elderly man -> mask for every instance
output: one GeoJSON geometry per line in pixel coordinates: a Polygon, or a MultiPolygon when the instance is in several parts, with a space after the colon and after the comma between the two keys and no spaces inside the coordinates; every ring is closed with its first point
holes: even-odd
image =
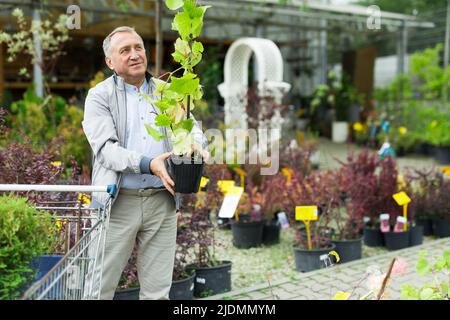
{"type": "MultiPolygon", "coordinates": [[[[174,183],[167,171],[165,161],[170,155],[171,145],[167,138],[157,142],[148,135],[145,128],[145,123],[153,123],[158,110],[138,93],[143,92],[151,95],[154,85],[151,76],[147,71],[147,61],[143,41],[133,28],[124,26],[115,29],[104,39],[103,46],[106,64],[115,74],[89,90],[86,100],[83,127],[84,131],[93,151],[93,166],[92,181],[93,185],[117,184],[119,188],[118,196],[113,204],[106,239],[101,295],[101,299],[112,299],[121,275],[136,242],[138,247],[137,267],[140,286],[140,299],[167,299],[171,285],[176,243],[176,206],[178,202],[174,192],[174,183]]],[[[100,204],[106,201],[104,194],[93,194],[93,199],[100,204]]],[[[195,130],[200,131],[196,122],[195,130]]]]}

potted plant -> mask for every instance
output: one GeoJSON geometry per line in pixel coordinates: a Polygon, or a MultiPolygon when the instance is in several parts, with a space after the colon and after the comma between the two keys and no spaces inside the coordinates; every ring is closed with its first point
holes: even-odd
{"type": "Polygon", "coordinates": [[[434,148],[434,154],[435,158],[439,163],[444,164],[450,164],[450,111],[434,111],[434,119],[426,126],[425,133],[426,137],[428,141],[434,148]]]}
{"type": "Polygon", "coordinates": [[[192,194],[186,196],[183,202],[183,208],[182,212],[186,212],[190,213],[184,225],[185,231],[190,239],[191,254],[189,256],[190,263],[184,268],[188,272],[195,271],[194,292],[194,297],[204,297],[229,291],[231,290],[231,271],[232,261],[218,260],[215,256],[215,248],[217,244],[215,241],[215,229],[210,217],[209,203],[211,203],[214,196],[208,196],[207,192],[206,195],[198,195],[192,194]]]}
{"type": "Polygon", "coordinates": [[[57,232],[56,225],[49,213],[41,210],[37,210],[34,206],[28,203],[26,198],[3,194],[0,197],[0,227],[1,231],[0,236],[0,277],[0,298],[1,300],[18,298],[31,283],[35,278],[39,270],[33,270],[32,265],[33,259],[41,255],[51,252],[57,239],[57,232]]]}
{"type": "Polygon", "coordinates": [[[202,98],[203,93],[198,76],[194,72],[194,68],[201,60],[204,49],[202,43],[194,40],[200,35],[203,23],[203,15],[209,6],[197,6],[193,0],[183,1],[166,1],[167,7],[172,10],[183,9],[176,13],[171,27],[178,32],[180,36],[175,43],[175,50],[172,55],[175,61],[181,64],[181,67],[168,74],[167,82],[153,77],[155,88],[151,96],[143,94],[146,99],[159,110],[159,114],[155,117],[155,124],[160,130],[154,128],[150,124],[146,124],[146,128],[149,134],[157,141],[168,138],[173,148],[173,154],[170,158],[170,166],[175,184],[175,191],[181,193],[190,193],[198,191],[203,168],[203,155],[201,151],[205,142],[202,132],[198,128],[194,128],[195,122],[191,114],[196,102],[202,98]],[[174,77],[177,72],[183,71],[182,77],[174,77]],[[200,135],[196,139],[195,135],[200,135]]]}
{"type": "Polygon", "coordinates": [[[297,227],[295,230],[295,241],[293,245],[294,254],[295,258],[296,270],[302,272],[306,272],[325,267],[325,264],[321,261],[320,257],[334,250],[335,246],[331,241],[333,230],[328,227],[329,221],[329,213],[330,209],[333,205],[333,199],[327,199],[326,203],[319,203],[320,199],[326,199],[326,197],[321,197],[322,185],[320,182],[319,174],[314,173],[304,179],[294,171],[290,186],[285,193],[284,211],[288,213],[288,216],[291,221],[290,224],[297,227]],[[311,247],[309,247],[308,235],[301,223],[295,219],[295,210],[296,206],[310,206],[313,205],[318,205],[318,219],[310,222],[310,241],[311,247]]]}
{"type": "Polygon", "coordinates": [[[440,238],[446,237],[450,237],[450,180],[446,178],[442,177],[439,187],[435,190],[433,206],[433,219],[432,223],[434,236],[435,235],[440,238]]]}

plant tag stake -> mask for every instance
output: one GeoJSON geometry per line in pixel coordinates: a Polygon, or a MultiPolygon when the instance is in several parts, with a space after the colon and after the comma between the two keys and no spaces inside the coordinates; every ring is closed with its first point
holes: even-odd
{"type": "Polygon", "coordinates": [[[405,222],[403,228],[403,229],[406,233],[407,229],[407,225],[406,221],[407,217],[407,206],[410,201],[411,203],[411,200],[408,195],[404,192],[403,191],[393,195],[394,200],[396,201],[399,206],[403,206],[403,217],[405,218],[405,222]]]}
{"type": "Polygon", "coordinates": [[[243,193],[244,189],[241,187],[231,186],[233,187],[229,188],[225,195],[225,197],[219,212],[218,217],[223,218],[232,218],[235,213],[236,210],[240,199],[243,193]]]}
{"type": "Polygon", "coordinates": [[[201,179],[200,184],[200,188],[205,188],[207,184],[208,184],[210,180],[207,178],[202,176],[201,179]]]}
{"type": "Polygon", "coordinates": [[[228,189],[234,186],[235,182],[234,180],[219,180],[217,183],[218,186],[221,191],[225,194],[227,193],[228,189]]]}
{"type": "Polygon", "coordinates": [[[295,211],[295,219],[303,221],[306,227],[307,235],[308,246],[308,250],[312,250],[312,247],[310,231],[310,221],[314,221],[318,219],[318,210],[317,206],[296,206],[295,211]]]}

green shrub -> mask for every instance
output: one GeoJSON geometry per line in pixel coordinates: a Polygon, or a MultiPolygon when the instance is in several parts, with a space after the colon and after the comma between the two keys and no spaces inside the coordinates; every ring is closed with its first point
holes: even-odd
{"type": "Polygon", "coordinates": [[[40,211],[27,203],[26,199],[10,195],[2,195],[0,198],[0,300],[10,299],[14,299],[20,296],[21,292],[28,283],[33,279],[35,275],[30,267],[33,258],[46,253],[50,253],[57,240],[57,228],[48,212],[40,211]]]}

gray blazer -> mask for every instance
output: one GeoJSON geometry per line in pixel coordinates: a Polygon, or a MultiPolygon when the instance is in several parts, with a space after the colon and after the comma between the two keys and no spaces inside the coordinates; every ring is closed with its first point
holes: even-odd
{"type": "MultiPolygon", "coordinates": [[[[126,110],[126,95],[124,81],[119,75],[115,74],[90,89],[86,98],[85,103],[84,118],[82,124],[85,134],[93,152],[92,185],[105,185],[116,184],[120,190],[121,181],[123,173],[150,173],[149,164],[151,159],[139,153],[126,149],[125,141],[127,141],[126,132],[127,117],[126,110]]],[[[93,205],[105,204],[108,197],[107,193],[98,193],[94,192],[92,195],[93,205]]],[[[164,137],[163,141],[165,153],[172,150],[172,145],[168,139],[164,137]]],[[[146,73],[146,78],[149,83],[150,92],[154,86],[149,73],[146,73]]],[[[177,210],[180,208],[178,193],[174,198],[177,210]]],[[[166,131],[164,127],[160,127],[161,133],[167,136],[166,131]]],[[[169,161],[166,162],[169,172],[171,170],[169,161]]],[[[198,124],[195,122],[198,129],[198,124]]]]}

